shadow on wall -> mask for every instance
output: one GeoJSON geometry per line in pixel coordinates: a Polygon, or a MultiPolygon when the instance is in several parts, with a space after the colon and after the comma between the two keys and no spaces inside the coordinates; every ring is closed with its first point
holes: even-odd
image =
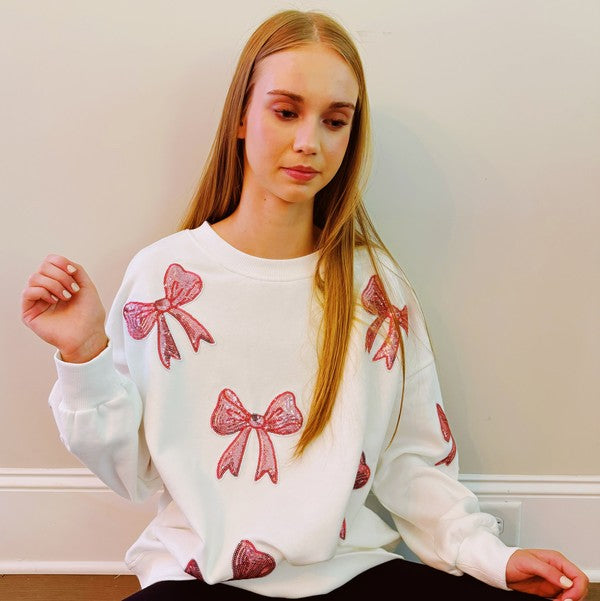
{"type": "MultiPolygon", "coordinates": [[[[433,341],[434,351],[443,348],[443,362],[438,359],[439,375],[443,394],[446,390],[444,373],[451,374],[453,399],[466,399],[470,395],[465,367],[461,361],[460,343],[450,327],[448,317],[456,312],[456,297],[461,286],[472,285],[464,280],[469,271],[467,264],[477,259],[477,247],[483,252],[480,228],[490,227],[498,197],[508,198],[510,194],[497,169],[474,143],[469,145],[468,132],[456,136],[445,123],[438,123],[419,112],[402,109],[387,110],[375,106],[372,110],[374,152],[373,167],[365,196],[367,207],[384,241],[405,271],[421,302],[433,341]]],[[[474,464],[478,452],[464,423],[460,429],[459,448],[474,464]]],[[[452,420],[452,406],[448,414],[452,420]]]]}

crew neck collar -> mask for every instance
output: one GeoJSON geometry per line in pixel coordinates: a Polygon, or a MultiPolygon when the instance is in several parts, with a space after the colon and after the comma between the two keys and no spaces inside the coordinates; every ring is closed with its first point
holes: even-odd
{"type": "Polygon", "coordinates": [[[208,221],[204,221],[200,226],[194,229],[187,230],[192,237],[202,250],[227,269],[245,276],[257,279],[276,281],[287,281],[313,277],[319,255],[319,250],[300,257],[288,259],[268,259],[244,253],[224,240],[211,226],[208,221]]]}

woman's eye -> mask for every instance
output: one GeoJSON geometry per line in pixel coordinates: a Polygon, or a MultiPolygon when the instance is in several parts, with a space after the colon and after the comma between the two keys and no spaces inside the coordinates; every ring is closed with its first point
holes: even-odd
{"type": "Polygon", "coordinates": [[[279,109],[274,111],[280,116],[280,118],[287,120],[294,118],[296,115],[296,113],[290,110],[284,109],[279,109]]]}
{"type": "Polygon", "coordinates": [[[335,119],[328,119],[324,121],[326,122],[325,123],[334,129],[340,129],[348,124],[347,123],[347,122],[343,120],[335,119]]]}

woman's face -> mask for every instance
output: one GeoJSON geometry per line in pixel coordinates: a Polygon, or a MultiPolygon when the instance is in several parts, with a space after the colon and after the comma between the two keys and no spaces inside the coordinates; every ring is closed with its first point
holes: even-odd
{"type": "Polygon", "coordinates": [[[348,143],[359,87],[351,68],[337,52],[321,44],[313,44],[279,52],[265,58],[257,66],[254,76],[254,87],[237,137],[244,139],[244,194],[250,194],[258,200],[277,198],[289,203],[312,202],[316,193],[333,178],[342,162],[348,143]]]}

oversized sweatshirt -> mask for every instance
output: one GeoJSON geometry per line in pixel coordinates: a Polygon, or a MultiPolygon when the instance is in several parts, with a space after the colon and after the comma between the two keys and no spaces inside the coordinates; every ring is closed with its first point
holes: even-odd
{"type": "Polygon", "coordinates": [[[128,550],[124,559],[143,587],[161,580],[200,579],[210,584],[221,582],[267,596],[302,597],[329,592],[363,571],[399,556],[394,552],[400,537],[422,562],[455,575],[469,574],[496,587],[506,588],[505,567],[514,549],[500,542],[495,518],[480,511],[476,496],[459,482],[456,444],[446,417],[434,361],[422,314],[408,282],[382,253],[379,257],[381,277],[376,274],[364,249],[357,249],[354,258],[354,319],[342,379],[330,419],[323,433],[297,458],[293,453],[309,414],[317,372],[322,309],[312,291],[318,252],[288,260],[266,259],[246,254],[223,240],[206,221],[200,227],[174,233],[140,250],[129,264],[105,323],[110,344],[96,357],[83,365],[64,362],[57,350],[54,358],[59,376],[48,398],[64,445],[110,488],[132,502],[141,502],[158,492],[158,513],[128,550]],[[391,516],[391,521],[369,508],[372,494],[391,516]],[[381,290],[384,285],[391,302],[386,304],[381,290]]]}

